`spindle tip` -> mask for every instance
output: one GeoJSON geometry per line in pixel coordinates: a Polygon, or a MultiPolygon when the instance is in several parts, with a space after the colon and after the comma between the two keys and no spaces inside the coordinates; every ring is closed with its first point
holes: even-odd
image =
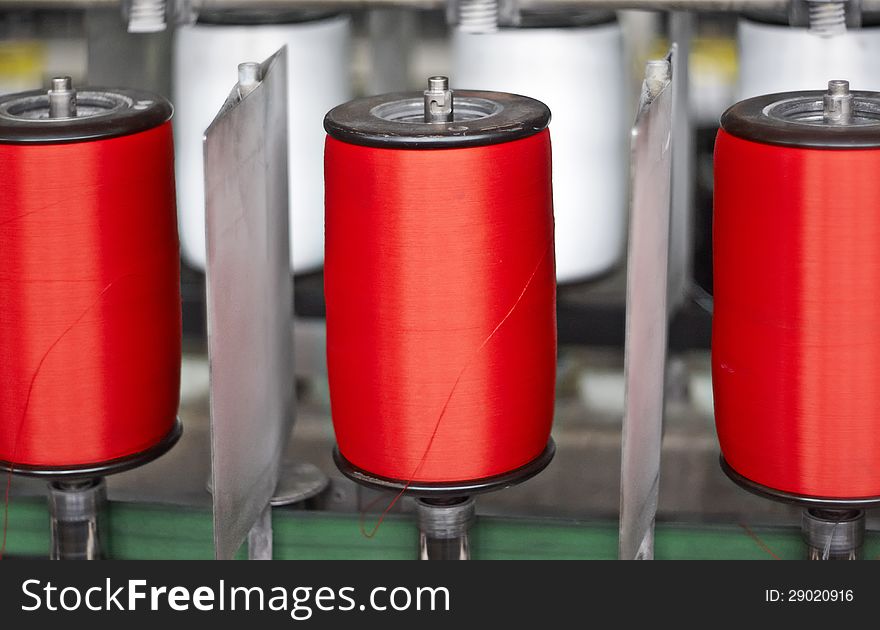
{"type": "Polygon", "coordinates": [[[238,84],[241,97],[245,96],[254,90],[259,85],[262,80],[262,68],[260,64],[255,62],[246,62],[238,64],[238,84]]]}
{"type": "Polygon", "coordinates": [[[452,121],[454,118],[453,105],[453,97],[452,92],[449,88],[449,79],[445,76],[430,76],[427,82],[428,86],[424,93],[424,121],[428,123],[439,123],[452,121]]]}
{"type": "Polygon", "coordinates": [[[839,96],[846,95],[849,93],[850,86],[849,81],[843,80],[830,80],[828,83],[828,93],[831,95],[835,95],[839,96]]]}
{"type": "Polygon", "coordinates": [[[72,89],[72,80],[70,76],[52,77],[51,84],[51,91],[66,91],[72,89]]]}
{"type": "Polygon", "coordinates": [[[444,91],[449,89],[449,81],[448,77],[444,76],[433,76],[428,78],[428,91],[444,91]]]}
{"type": "Polygon", "coordinates": [[[76,117],[77,113],[76,108],[76,92],[72,86],[72,80],[70,76],[62,76],[52,78],[48,92],[49,106],[49,118],[69,118],[76,117]]]}
{"type": "Polygon", "coordinates": [[[848,81],[844,80],[830,80],[828,83],[828,89],[823,99],[823,119],[826,124],[843,125],[851,124],[853,119],[853,96],[850,91],[850,85],[848,81]]]}

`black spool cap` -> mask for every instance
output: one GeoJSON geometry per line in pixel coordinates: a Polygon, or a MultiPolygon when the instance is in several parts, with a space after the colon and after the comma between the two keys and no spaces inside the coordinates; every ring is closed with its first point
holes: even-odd
{"type": "Polygon", "coordinates": [[[424,122],[424,97],[422,92],[392,93],[353,100],[332,109],[324,118],[324,128],[330,136],[351,144],[383,148],[456,148],[491,145],[520,139],[537,134],[546,128],[550,120],[550,110],[544,103],[528,97],[506,93],[485,91],[453,90],[454,118],[451,122],[424,122]]]}
{"type": "Polygon", "coordinates": [[[0,144],[63,144],[105,139],[129,135],[157,127],[170,119],[173,112],[171,104],[161,96],[143,90],[88,87],[76,90],[77,116],[68,118],[49,118],[49,98],[45,89],[0,96],[0,144]]]}
{"type": "Polygon", "coordinates": [[[852,122],[848,124],[830,124],[823,121],[825,91],[799,91],[758,96],[744,100],[730,107],[721,117],[721,127],[728,133],[739,138],[765,144],[806,148],[831,149],[859,149],[880,147],[880,93],[864,91],[847,92],[852,96],[852,122]]]}
{"type": "Polygon", "coordinates": [[[333,458],[339,469],[346,477],[359,484],[375,490],[394,492],[404,492],[408,496],[435,499],[469,496],[498,490],[519,484],[535,476],[547,467],[554,457],[556,450],[555,442],[551,438],[539,456],[526,464],[514,470],[487,478],[440,483],[412,482],[381,477],[368,472],[354,465],[342,455],[337,446],[333,451],[333,458]]]}

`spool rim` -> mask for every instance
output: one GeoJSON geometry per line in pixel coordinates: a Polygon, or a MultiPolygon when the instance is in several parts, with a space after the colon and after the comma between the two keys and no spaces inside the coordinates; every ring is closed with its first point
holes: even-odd
{"type": "Polygon", "coordinates": [[[522,466],[508,472],[480,479],[468,481],[434,483],[430,482],[408,482],[377,476],[362,469],[349,462],[340,452],[337,445],[333,450],[333,459],[342,474],[358,484],[375,490],[397,492],[405,491],[405,495],[421,498],[461,497],[490,492],[517,485],[535,476],[547,467],[555,455],[556,447],[554,440],[550,438],[544,450],[534,459],[522,466]]]}
{"type": "Polygon", "coordinates": [[[324,129],[332,137],[350,144],[381,148],[456,148],[493,145],[533,136],[545,129],[550,122],[550,110],[544,103],[528,97],[500,92],[464,90],[454,90],[453,97],[456,119],[450,122],[430,123],[417,121],[424,104],[424,95],[420,92],[400,92],[352,100],[331,109],[324,118],[324,129]]]}
{"type": "MultiPolygon", "coordinates": [[[[788,9],[747,9],[743,11],[740,19],[749,22],[760,25],[771,26],[775,26],[804,31],[809,30],[807,25],[794,27],[790,26],[790,18],[788,9]]],[[[880,25],[880,12],[874,11],[867,11],[861,10],[861,25],[856,28],[871,28],[880,25]]]]}
{"type": "Polygon", "coordinates": [[[77,89],[78,111],[87,113],[70,118],[52,119],[42,115],[48,111],[49,99],[46,90],[35,90],[0,96],[0,144],[63,144],[105,139],[129,135],[157,127],[171,119],[174,112],[170,102],[158,95],[142,90],[92,87],[77,89]]]}
{"type": "Polygon", "coordinates": [[[53,480],[73,480],[100,477],[123,472],[139,467],[152,461],[168,452],[179,440],[183,431],[182,422],[176,417],[172,428],[161,440],[152,446],[139,452],[102,462],[64,467],[26,465],[0,460],[0,471],[31,477],[42,478],[53,480]]]}
{"type": "Polygon", "coordinates": [[[316,22],[333,19],[345,14],[339,11],[320,9],[275,9],[244,8],[244,9],[200,10],[196,20],[196,26],[218,27],[255,26],[284,26],[316,22]]]}
{"type": "Polygon", "coordinates": [[[852,91],[854,110],[864,122],[858,124],[832,125],[815,122],[811,117],[821,116],[824,91],[817,90],[778,93],[754,97],[740,101],[725,111],[721,118],[721,128],[730,135],[763,144],[807,148],[832,149],[859,149],[880,147],[880,93],[867,91],[852,91]]]}
{"type": "Polygon", "coordinates": [[[837,510],[862,510],[880,506],[880,497],[868,497],[845,499],[804,495],[774,489],[750,480],[734,470],[721,454],[720,459],[721,470],[735,483],[752,494],[765,498],[806,508],[832,509],[837,510]]]}
{"type": "Polygon", "coordinates": [[[618,22],[615,11],[596,9],[588,9],[577,11],[561,11],[557,8],[552,7],[546,9],[536,8],[520,10],[520,22],[514,26],[502,26],[501,31],[553,29],[570,30],[610,25],[618,22]]]}

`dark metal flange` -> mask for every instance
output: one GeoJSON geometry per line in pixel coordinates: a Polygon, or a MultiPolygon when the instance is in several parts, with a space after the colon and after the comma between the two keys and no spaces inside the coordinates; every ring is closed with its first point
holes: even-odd
{"type": "Polygon", "coordinates": [[[726,461],[722,455],[720,459],[721,468],[728,477],[738,485],[753,494],[766,498],[807,508],[838,510],[861,510],[880,506],[880,497],[842,498],[823,497],[804,495],[774,489],[752,481],[743,476],[733,469],[726,461]]]}
{"type": "Polygon", "coordinates": [[[555,443],[551,437],[546,447],[538,457],[523,466],[509,472],[482,479],[440,483],[410,482],[381,477],[368,472],[354,465],[342,455],[337,446],[333,451],[334,462],[345,476],[359,484],[377,490],[395,492],[405,491],[405,495],[423,498],[436,499],[447,497],[462,497],[494,491],[516,485],[533,477],[546,468],[555,454],[556,448],[555,443]]]}
{"type": "Polygon", "coordinates": [[[154,460],[164,454],[176,444],[182,434],[182,424],[177,417],[172,428],[159,442],[144,450],[134,454],[102,462],[69,466],[39,466],[16,463],[0,460],[0,470],[26,476],[65,481],[100,477],[123,472],[141,466],[154,460]]]}

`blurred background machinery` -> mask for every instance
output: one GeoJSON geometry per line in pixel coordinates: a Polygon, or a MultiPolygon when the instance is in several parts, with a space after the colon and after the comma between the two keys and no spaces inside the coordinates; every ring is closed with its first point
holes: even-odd
{"type": "MultiPolygon", "coordinates": [[[[297,424],[285,456],[317,465],[331,480],[327,490],[305,504],[327,519],[371,508],[378,495],[345,479],[333,464],[323,316],[323,114],[353,96],[423,88],[424,76],[444,74],[458,87],[505,90],[542,99],[551,107],[557,232],[559,358],[555,425],[556,457],[543,474],[526,484],[480,500],[480,515],[543,518],[564,538],[567,519],[593,522],[599,541],[617,517],[624,387],[623,363],[629,128],[635,114],[644,62],[662,55],[673,40],[679,43],[684,92],[679,94],[684,163],[677,168],[671,258],[682,280],[672,288],[659,520],[670,524],[659,542],[688,549],[688,529],[730,538],[738,556],[765,555],[765,543],[780,555],[794,553],[792,539],[771,531],[754,540],[760,527],[799,525],[799,510],[742,493],[720,471],[714,424],[709,352],[712,302],[712,151],[721,113],[741,97],[824,86],[830,78],[847,78],[856,90],[880,89],[880,16],[872,2],[766,1],[757,9],[742,10],[750,3],[711,0],[671,1],[660,7],[648,0],[555,3],[417,0],[398,7],[341,3],[261,1],[259,11],[241,11],[243,2],[211,0],[195,4],[131,1],[0,0],[0,94],[44,87],[54,75],[69,75],[77,82],[152,90],[169,98],[175,107],[178,210],[180,219],[184,346],[180,416],[186,430],[177,448],[151,466],[107,479],[110,502],[204,508],[211,504],[206,487],[210,464],[206,343],[201,133],[224,101],[238,62],[260,60],[287,43],[289,71],[289,169],[294,287],[297,424]]],[[[43,485],[15,480],[12,504],[43,493],[43,485]]],[[[414,501],[401,501],[393,510],[414,513],[414,501]]],[[[139,508],[116,507],[120,523],[139,508]]]]}

